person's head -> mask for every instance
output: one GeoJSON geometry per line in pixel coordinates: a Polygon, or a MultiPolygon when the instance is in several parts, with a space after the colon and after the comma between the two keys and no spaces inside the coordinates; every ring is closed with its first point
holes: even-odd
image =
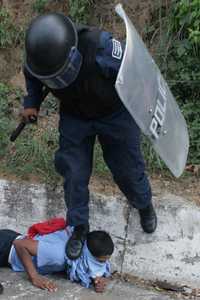
{"type": "Polygon", "coordinates": [[[88,249],[90,252],[98,261],[103,262],[104,262],[109,259],[112,254],[114,250],[114,244],[110,236],[107,232],[103,231],[93,231],[87,234],[87,245],[88,249]]]}
{"type": "Polygon", "coordinates": [[[79,73],[82,61],[82,57],[77,48],[78,44],[78,34],[75,26],[71,19],[59,13],[49,13],[38,17],[33,20],[27,30],[25,40],[25,67],[32,75],[40,80],[51,89],[59,89],[64,88],[71,84],[75,80],[79,73]]]}

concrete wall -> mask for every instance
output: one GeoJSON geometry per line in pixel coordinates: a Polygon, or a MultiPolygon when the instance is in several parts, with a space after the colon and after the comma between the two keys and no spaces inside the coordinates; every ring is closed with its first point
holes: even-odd
{"type": "MultiPolygon", "coordinates": [[[[158,216],[158,227],[156,232],[152,235],[144,234],[140,226],[138,214],[136,210],[128,206],[125,198],[115,197],[107,197],[102,195],[92,194],[90,204],[90,217],[91,229],[103,229],[111,233],[116,246],[115,252],[112,258],[112,268],[117,271],[130,274],[148,280],[166,280],[170,282],[189,285],[195,287],[199,287],[200,281],[200,208],[184,199],[171,194],[165,195],[159,199],[154,198],[156,208],[158,216]]],[[[8,228],[17,230],[21,232],[26,232],[27,227],[35,222],[41,221],[54,216],[61,216],[65,217],[65,207],[62,189],[54,190],[44,185],[10,182],[1,179],[0,184],[0,228],[8,228]]]]}

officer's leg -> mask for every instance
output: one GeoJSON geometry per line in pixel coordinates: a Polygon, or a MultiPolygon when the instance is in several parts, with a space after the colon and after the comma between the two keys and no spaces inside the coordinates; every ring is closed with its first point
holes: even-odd
{"type": "Polygon", "coordinates": [[[109,118],[105,119],[99,126],[101,133],[99,136],[99,140],[102,146],[104,158],[112,173],[116,183],[132,205],[139,210],[142,228],[146,232],[151,233],[156,229],[157,221],[155,212],[152,205],[151,198],[152,198],[151,189],[148,179],[145,173],[145,168],[143,159],[140,148],[140,131],[133,119],[126,110],[123,110],[119,113],[115,114],[109,118]]]}
{"type": "Polygon", "coordinates": [[[60,120],[59,130],[60,132],[60,146],[55,155],[55,165],[57,170],[64,178],[64,188],[65,200],[67,208],[67,220],[70,226],[75,226],[74,233],[67,246],[67,254],[70,258],[75,259],[81,254],[82,246],[89,228],[88,222],[89,218],[89,206],[88,208],[89,196],[88,186],[92,168],[92,160],[95,137],[92,133],[90,123],[62,114],[60,120]]]}

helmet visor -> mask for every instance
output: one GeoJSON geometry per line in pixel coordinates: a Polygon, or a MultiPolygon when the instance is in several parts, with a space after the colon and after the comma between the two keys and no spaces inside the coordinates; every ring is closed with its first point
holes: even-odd
{"type": "Polygon", "coordinates": [[[76,47],[72,47],[69,56],[67,63],[62,70],[58,73],[54,75],[47,77],[39,78],[42,82],[50,88],[53,89],[62,89],[68,87],[77,77],[79,73],[81,67],[82,61],[82,56],[76,47]]]}
{"type": "Polygon", "coordinates": [[[51,89],[62,89],[68,87],[77,77],[79,73],[82,63],[82,56],[81,54],[76,47],[72,47],[70,51],[70,53],[68,59],[66,59],[66,63],[65,64],[59,71],[54,74],[47,76],[41,76],[33,73],[30,69],[26,63],[26,66],[28,70],[33,76],[37,78],[47,86],[51,89]]]}

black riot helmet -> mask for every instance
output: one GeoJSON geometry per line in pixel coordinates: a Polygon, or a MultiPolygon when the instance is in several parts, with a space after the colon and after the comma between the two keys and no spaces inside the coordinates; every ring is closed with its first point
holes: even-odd
{"type": "Polygon", "coordinates": [[[25,44],[25,52],[26,56],[25,61],[25,66],[30,73],[51,88],[63,88],[67,86],[76,79],[80,69],[82,60],[82,57],[77,48],[78,42],[78,37],[76,28],[72,21],[67,17],[58,13],[50,13],[48,14],[42,15],[34,19],[31,23],[26,33],[25,44]]]}

